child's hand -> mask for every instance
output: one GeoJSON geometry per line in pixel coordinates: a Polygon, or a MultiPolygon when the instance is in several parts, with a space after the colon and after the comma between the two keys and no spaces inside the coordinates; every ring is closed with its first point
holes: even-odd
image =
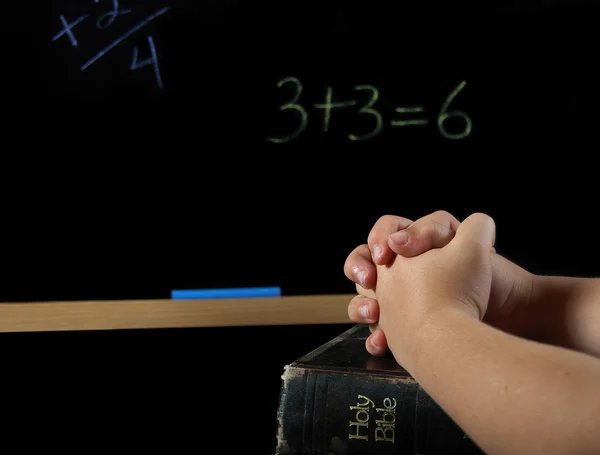
{"type": "Polygon", "coordinates": [[[413,340],[417,339],[422,330],[431,321],[458,312],[465,314],[478,320],[482,319],[487,310],[492,281],[492,257],[495,238],[495,223],[488,215],[476,213],[467,218],[458,228],[455,236],[445,247],[432,249],[418,256],[407,258],[397,255],[387,265],[377,265],[376,297],[380,307],[379,326],[385,334],[390,349],[399,363],[410,363],[419,358],[420,354],[412,351],[413,340]]]}
{"type": "MultiPolygon", "coordinates": [[[[344,267],[346,276],[355,283],[358,294],[348,305],[349,318],[355,323],[370,324],[372,333],[366,344],[367,350],[373,355],[379,356],[387,353],[387,341],[385,335],[377,326],[379,315],[379,306],[373,291],[376,285],[377,277],[375,265],[388,263],[396,254],[406,257],[412,257],[423,253],[432,248],[441,248],[451,240],[460,223],[450,213],[439,211],[413,222],[405,218],[389,215],[383,216],[376,222],[369,235],[367,244],[358,246],[348,257],[344,267]],[[398,235],[390,235],[402,230],[408,235],[408,242],[399,244],[393,241],[398,235]],[[370,252],[378,250],[383,252],[376,257],[370,252]]],[[[533,278],[531,274],[498,254],[492,254],[493,274],[491,295],[488,309],[484,319],[488,323],[502,330],[518,334],[525,322],[522,309],[527,307],[533,278]]]]}
{"type": "Polygon", "coordinates": [[[368,236],[368,244],[360,245],[349,255],[344,266],[344,270],[346,277],[355,282],[358,294],[350,303],[348,307],[349,318],[356,323],[370,324],[372,334],[367,341],[367,350],[373,355],[379,356],[387,353],[387,341],[382,331],[377,329],[377,322],[379,318],[379,308],[374,291],[377,279],[375,264],[387,264],[397,254],[407,257],[417,256],[433,248],[440,248],[446,245],[454,236],[460,222],[449,213],[444,211],[437,211],[414,222],[406,218],[390,215],[384,215],[376,222],[368,236]],[[402,231],[408,235],[409,241],[401,244],[396,244],[394,240],[398,235],[391,235],[402,231]]]}

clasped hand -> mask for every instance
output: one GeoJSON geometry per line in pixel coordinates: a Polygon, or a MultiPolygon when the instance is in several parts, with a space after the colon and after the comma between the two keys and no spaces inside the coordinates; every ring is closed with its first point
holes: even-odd
{"type": "Polygon", "coordinates": [[[358,294],[348,305],[349,318],[354,322],[370,324],[372,333],[365,348],[373,355],[383,355],[389,348],[396,359],[402,364],[405,353],[403,349],[411,344],[423,326],[434,318],[442,317],[449,312],[462,312],[508,331],[518,331],[518,303],[523,300],[529,280],[529,273],[494,252],[495,223],[489,216],[479,213],[472,214],[461,223],[449,213],[440,210],[414,222],[405,218],[388,215],[381,217],[370,232],[367,244],[358,246],[348,257],[344,266],[345,275],[355,283],[358,294]]]}

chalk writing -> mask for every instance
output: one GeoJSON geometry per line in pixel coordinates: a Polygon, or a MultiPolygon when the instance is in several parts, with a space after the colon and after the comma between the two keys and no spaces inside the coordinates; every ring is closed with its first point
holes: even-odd
{"type": "Polygon", "coordinates": [[[294,77],[287,77],[278,82],[277,87],[280,88],[287,84],[292,84],[294,87],[294,93],[290,101],[279,107],[279,110],[283,112],[288,111],[293,111],[297,113],[298,117],[298,125],[296,129],[286,136],[279,138],[271,137],[267,138],[267,141],[279,144],[289,142],[299,136],[306,128],[308,121],[308,113],[301,105],[297,104],[302,93],[303,87],[299,79],[294,77]]]}
{"type": "Polygon", "coordinates": [[[157,17],[163,14],[169,10],[169,7],[165,7],[160,10],[139,23],[131,29],[124,34],[113,41],[107,46],[100,51],[94,56],[82,65],[80,68],[82,71],[86,69],[91,65],[97,61],[103,56],[113,49],[119,44],[137,31],[157,17]]]}
{"type": "MultiPolygon", "coordinates": [[[[105,29],[109,27],[114,21],[117,16],[129,13],[132,11],[129,9],[123,10],[119,10],[119,4],[118,0],[112,0],[112,10],[109,11],[103,14],[97,19],[96,24],[97,28],[101,29],[105,29]],[[103,25],[103,20],[105,22],[103,25]]],[[[94,0],[95,4],[99,2],[99,0],[94,0]]]]}
{"type": "Polygon", "coordinates": [[[159,69],[157,56],[152,36],[148,36],[148,42],[150,50],[151,56],[143,60],[138,62],[138,46],[134,47],[133,54],[133,58],[130,67],[131,71],[150,65],[152,65],[154,70],[156,81],[159,88],[162,88],[162,82],[159,69]]]}
{"type": "Polygon", "coordinates": [[[459,93],[466,85],[466,81],[462,81],[451,93],[444,102],[440,110],[437,121],[438,127],[443,136],[449,139],[461,139],[469,135],[472,130],[472,122],[468,115],[461,111],[457,110],[449,112],[448,111],[450,104],[459,93]],[[465,123],[465,127],[462,133],[458,133],[452,134],[446,131],[444,124],[444,122],[451,118],[462,118],[465,123]]]}
{"type": "MultiPolygon", "coordinates": [[[[84,71],[105,56],[116,47],[151,22],[171,9],[167,5],[139,22],[124,33],[113,39],[104,47],[80,65],[80,71],[84,71]]],[[[159,66],[159,57],[153,37],[149,35],[146,37],[149,46],[150,56],[142,60],[139,59],[139,50],[137,46],[133,46],[133,53],[132,60],[129,66],[129,71],[134,71],[148,66],[152,68],[154,73],[156,83],[159,88],[163,88],[163,83],[159,66]]],[[[105,31],[114,24],[117,18],[123,15],[133,13],[132,9],[121,8],[118,0],[108,0],[111,5],[110,9],[104,12],[97,17],[96,24],[96,28],[100,30],[105,31]]],[[[88,17],[88,14],[84,14],[69,23],[63,14],[59,16],[59,20],[63,28],[51,38],[53,42],[64,36],[68,37],[72,47],[78,47],[80,43],[75,36],[73,29],[88,17]]],[[[93,0],[94,3],[99,4],[100,0],[93,0]]]]}
{"type": "MultiPolygon", "coordinates": [[[[330,128],[332,112],[336,110],[355,108],[356,114],[373,123],[373,127],[365,133],[361,134],[346,132],[345,137],[352,141],[368,141],[380,135],[384,129],[384,116],[376,106],[379,100],[379,90],[373,85],[357,85],[353,89],[357,94],[361,92],[366,93],[367,97],[363,102],[354,99],[348,100],[338,100],[334,102],[333,87],[328,84],[325,88],[325,98],[323,102],[312,103],[312,108],[323,112],[321,132],[328,133],[330,128]]],[[[466,81],[462,81],[454,88],[442,103],[435,122],[442,137],[451,140],[464,139],[472,133],[472,119],[463,111],[450,109],[451,104],[466,85],[466,81]],[[452,133],[447,126],[447,122],[452,119],[461,119],[464,125],[460,131],[452,133]]],[[[288,84],[293,85],[293,93],[286,103],[279,106],[278,110],[295,114],[298,124],[289,134],[278,137],[267,137],[267,141],[280,144],[290,142],[306,131],[309,121],[309,112],[300,101],[303,90],[302,82],[296,77],[287,77],[277,82],[277,87],[281,89],[288,84]]],[[[389,121],[390,128],[417,127],[424,127],[430,124],[430,119],[425,116],[425,106],[401,106],[394,108],[396,116],[389,121]]]]}
{"type": "Polygon", "coordinates": [[[85,15],[80,16],[72,22],[68,23],[63,15],[60,15],[59,18],[63,27],[61,31],[54,35],[52,39],[53,42],[65,34],[68,37],[73,47],[78,47],[78,42],[73,33],[72,29],[81,22],[89,16],[85,15]]]}
{"type": "Polygon", "coordinates": [[[357,91],[367,91],[371,94],[368,100],[359,110],[359,114],[373,116],[376,122],[374,128],[369,132],[359,136],[347,133],[347,137],[351,140],[356,141],[362,141],[371,139],[380,134],[383,128],[383,119],[381,114],[373,108],[374,104],[378,101],[379,95],[378,89],[370,85],[360,85],[353,88],[357,91]]]}
{"type": "MultiPolygon", "coordinates": [[[[406,120],[391,120],[389,124],[393,127],[399,127],[421,125],[426,125],[429,123],[428,119],[408,119],[406,120]]],[[[401,107],[395,108],[395,112],[400,113],[420,113],[424,112],[424,107],[420,106],[416,106],[414,107],[401,107]]]]}
{"type": "Polygon", "coordinates": [[[322,132],[328,132],[330,123],[331,113],[332,108],[340,108],[354,105],[358,102],[354,101],[333,103],[332,98],[333,98],[332,87],[327,85],[326,90],[325,103],[314,103],[312,107],[325,110],[324,111],[322,132]]]}

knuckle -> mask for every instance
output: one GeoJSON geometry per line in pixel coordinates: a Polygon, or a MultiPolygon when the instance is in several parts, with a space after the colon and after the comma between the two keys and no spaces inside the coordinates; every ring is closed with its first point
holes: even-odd
{"type": "Polygon", "coordinates": [[[356,314],[357,300],[358,296],[354,296],[356,297],[352,298],[348,304],[347,310],[349,318],[353,320],[356,314]]]}
{"type": "Polygon", "coordinates": [[[353,309],[352,302],[350,302],[347,308],[347,314],[350,320],[353,320],[353,309]]]}
{"type": "Polygon", "coordinates": [[[361,254],[362,249],[363,245],[359,245],[359,246],[353,249],[347,257],[344,263],[344,269],[349,269],[348,271],[350,272],[352,267],[357,261],[361,254]]]}
{"type": "Polygon", "coordinates": [[[371,230],[367,238],[367,244],[370,245],[371,245],[376,242],[377,236],[377,232],[374,228],[373,230],[371,230]]]}
{"type": "Polygon", "coordinates": [[[486,222],[491,223],[495,226],[495,222],[493,218],[489,215],[485,213],[481,212],[476,212],[471,215],[474,219],[478,219],[481,222],[486,222]]]}
{"type": "Polygon", "coordinates": [[[399,216],[388,214],[386,214],[379,217],[369,233],[368,238],[368,244],[371,245],[379,240],[381,236],[385,236],[389,231],[394,229],[401,221],[409,221],[399,216]]]}
{"type": "Polygon", "coordinates": [[[423,224],[420,228],[419,231],[419,235],[423,237],[426,241],[432,237],[436,234],[436,222],[432,220],[427,221],[429,222],[423,224]]]}
{"type": "Polygon", "coordinates": [[[385,230],[385,226],[389,225],[391,221],[390,222],[391,215],[384,215],[380,217],[374,224],[369,233],[368,238],[368,243],[371,244],[371,242],[375,240],[379,233],[383,230],[385,230]]]}
{"type": "Polygon", "coordinates": [[[352,266],[353,268],[353,260],[351,256],[351,255],[346,258],[343,268],[345,274],[347,278],[351,279],[353,275],[352,266]]]}
{"type": "Polygon", "coordinates": [[[359,322],[358,314],[355,308],[353,307],[349,307],[348,310],[348,316],[351,321],[355,322],[359,322]]]}
{"type": "Polygon", "coordinates": [[[448,211],[444,210],[439,210],[433,213],[434,217],[434,218],[440,220],[449,220],[453,218],[453,214],[452,216],[448,211]]]}
{"type": "Polygon", "coordinates": [[[377,224],[387,224],[395,221],[397,217],[393,215],[389,214],[385,214],[380,217],[376,223],[377,224]]]}
{"type": "Polygon", "coordinates": [[[489,215],[485,213],[481,212],[477,212],[480,217],[481,215],[482,219],[493,222],[494,221],[492,217],[489,215]]]}

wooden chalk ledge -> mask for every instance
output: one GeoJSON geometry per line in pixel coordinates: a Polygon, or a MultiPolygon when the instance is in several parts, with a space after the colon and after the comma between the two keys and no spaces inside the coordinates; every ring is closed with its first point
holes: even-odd
{"type": "Polygon", "coordinates": [[[293,296],[267,298],[222,299],[210,300],[131,300],[0,303],[0,332],[32,332],[55,331],[132,329],[245,326],[324,324],[345,324],[350,323],[347,312],[348,303],[354,295],[333,295],[293,296]]]}

